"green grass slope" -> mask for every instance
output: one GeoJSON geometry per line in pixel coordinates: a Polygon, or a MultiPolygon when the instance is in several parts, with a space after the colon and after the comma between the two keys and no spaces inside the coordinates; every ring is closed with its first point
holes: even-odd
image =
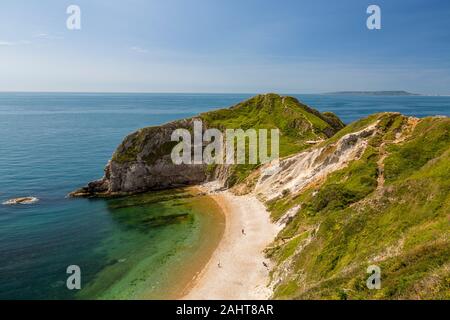
{"type": "Polygon", "coordinates": [[[391,113],[384,113],[371,116],[349,125],[322,145],[330,145],[345,134],[359,130],[378,120],[378,133],[370,139],[369,144],[361,158],[352,162],[346,167],[329,175],[325,180],[309,187],[298,194],[290,194],[267,204],[275,221],[288,210],[298,206],[298,212],[285,227],[267,253],[276,263],[272,276],[275,299],[450,299],[450,118],[434,117],[417,120],[391,113]],[[366,280],[370,275],[366,273],[368,265],[378,265],[381,269],[381,290],[368,290],[366,280]]]}
{"type": "MultiPolygon", "coordinates": [[[[265,94],[253,97],[230,108],[218,110],[201,114],[200,117],[210,128],[217,128],[221,130],[230,129],[273,129],[278,128],[280,131],[280,157],[288,156],[309,148],[311,144],[306,142],[325,140],[330,137],[345,126],[337,116],[330,112],[321,113],[299,102],[296,98],[290,97],[286,97],[275,94],[265,94]]],[[[245,180],[252,171],[256,169],[259,165],[239,165],[232,167],[228,185],[232,186],[245,180]]],[[[270,134],[267,139],[270,148],[270,134]]]]}
{"type": "Polygon", "coordinates": [[[210,127],[222,129],[269,129],[278,128],[280,131],[280,156],[286,156],[301,151],[310,146],[306,141],[313,141],[325,139],[330,137],[344,126],[338,117],[329,112],[321,113],[301,103],[296,99],[292,97],[285,97],[275,94],[265,94],[256,96],[252,98],[227,109],[222,109],[201,114],[200,117],[210,127]]]}

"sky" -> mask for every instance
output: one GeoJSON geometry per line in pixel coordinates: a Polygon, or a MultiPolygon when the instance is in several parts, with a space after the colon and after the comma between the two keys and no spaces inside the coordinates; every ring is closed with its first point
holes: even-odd
{"type": "Polygon", "coordinates": [[[133,92],[164,92],[259,93],[268,92],[291,93],[315,93],[350,90],[403,90],[425,94],[450,94],[450,0],[340,0],[126,0],[0,0],[0,91],[133,92]],[[368,5],[377,4],[381,10],[381,30],[369,30],[366,25],[368,5]],[[66,26],[68,5],[78,5],[81,10],[81,30],[69,30],[66,26]]]}

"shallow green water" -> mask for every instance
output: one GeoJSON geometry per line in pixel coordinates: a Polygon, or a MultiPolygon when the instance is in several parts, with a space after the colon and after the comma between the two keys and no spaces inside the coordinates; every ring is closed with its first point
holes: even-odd
{"type": "Polygon", "coordinates": [[[81,299],[157,299],[174,298],[183,290],[189,280],[193,275],[206,261],[219,240],[223,222],[220,213],[213,200],[203,196],[194,197],[188,192],[181,190],[172,190],[138,195],[120,199],[116,199],[107,201],[107,206],[112,218],[120,227],[120,231],[103,240],[96,250],[107,255],[108,264],[74,297],[81,299]],[[208,239],[205,243],[205,235],[208,239]]]}

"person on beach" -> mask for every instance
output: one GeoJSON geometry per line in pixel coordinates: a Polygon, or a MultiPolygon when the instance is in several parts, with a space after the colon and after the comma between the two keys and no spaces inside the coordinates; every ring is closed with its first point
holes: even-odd
{"type": "Polygon", "coordinates": [[[246,235],[245,232],[244,228],[243,230],[242,228],[242,234],[245,235],[246,235]]]}
{"type": "Polygon", "coordinates": [[[218,268],[222,268],[220,261],[218,263],[218,268]]]}

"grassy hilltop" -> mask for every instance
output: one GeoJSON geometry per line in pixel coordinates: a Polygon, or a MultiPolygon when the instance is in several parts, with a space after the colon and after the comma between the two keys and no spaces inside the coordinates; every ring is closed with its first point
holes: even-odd
{"type": "MultiPolygon", "coordinates": [[[[258,95],[230,108],[218,110],[200,114],[199,118],[209,127],[222,130],[229,129],[271,129],[278,128],[280,131],[280,157],[285,157],[302,151],[310,147],[310,141],[322,141],[332,136],[339,130],[344,127],[343,123],[337,116],[330,112],[321,113],[303,104],[293,97],[285,97],[275,94],[266,94],[264,95],[258,95]]],[[[228,186],[232,186],[244,180],[255,169],[260,165],[238,165],[231,168],[228,179],[228,186]]],[[[270,135],[267,140],[270,147],[270,135]]]]}
{"type": "MultiPolygon", "coordinates": [[[[266,94],[256,96],[229,108],[203,113],[193,118],[176,121],[160,126],[143,128],[129,135],[116,150],[112,158],[113,165],[130,165],[134,163],[142,163],[149,167],[157,165],[163,160],[167,163],[171,162],[170,157],[171,150],[177,143],[170,140],[170,135],[176,128],[184,128],[192,130],[194,119],[202,120],[205,128],[217,128],[225,133],[225,129],[269,129],[278,128],[280,132],[280,156],[284,157],[301,151],[311,146],[308,141],[321,141],[330,137],[345,126],[338,117],[330,112],[321,113],[301,103],[293,97],[285,97],[275,94],[266,94]]],[[[258,165],[235,165],[227,168],[227,186],[232,186],[244,180],[258,165]]],[[[206,176],[213,176],[216,169],[221,170],[220,166],[214,165],[203,168],[206,176]]],[[[270,134],[267,140],[270,147],[270,134]]],[[[180,171],[179,167],[173,169],[180,171]]]]}

